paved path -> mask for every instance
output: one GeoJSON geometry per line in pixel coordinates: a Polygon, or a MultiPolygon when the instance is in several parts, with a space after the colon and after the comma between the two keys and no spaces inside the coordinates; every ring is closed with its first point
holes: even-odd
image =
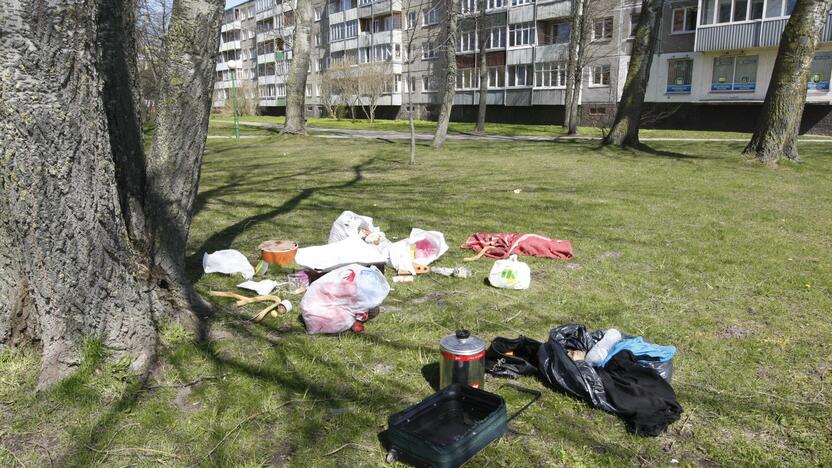
{"type": "MultiPolygon", "coordinates": [[[[343,139],[360,138],[390,140],[410,139],[410,132],[402,131],[351,129],[344,129],[320,127],[309,127],[310,135],[323,138],[343,139]]],[[[585,136],[540,136],[522,135],[516,136],[494,135],[483,135],[459,133],[448,133],[447,140],[480,141],[529,141],[546,142],[569,141],[598,141],[601,137],[585,136]]],[[[664,137],[641,137],[640,141],[668,141],[691,142],[747,142],[749,138],[686,138],[664,137]]],[[[270,123],[245,121],[241,121],[240,125],[276,130],[282,129],[283,125],[270,123]]],[[[798,142],[805,143],[832,143],[832,138],[802,137],[798,142]]],[[[431,140],[434,135],[423,133],[416,133],[416,140],[431,140]]],[[[234,138],[234,135],[210,136],[207,138],[234,138]]],[[[212,120],[212,122],[233,124],[233,121],[221,120],[212,120]]],[[[258,138],[261,136],[249,135],[242,135],[241,138],[258,138]]]]}

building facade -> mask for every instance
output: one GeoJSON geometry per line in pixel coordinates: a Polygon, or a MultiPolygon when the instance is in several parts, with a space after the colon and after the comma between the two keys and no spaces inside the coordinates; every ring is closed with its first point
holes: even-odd
{"type": "MultiPolygon", "coordinates": [[[[667,0],[646,96],[648,125],[724,129],[749,130],[755,119],[748,114],[756,112],[764,99],[782,32],[796,0],[667,0]]],[[[312,54],[306,93],[307,112],[310,116],[333,111],[333,101],[349,91],[333,88],[333,72],[345,74],[373,66],[371,75],[363,74],[358,81],[384,80],[384,86],[373,100],[378,115],[390,118],[402,115],[410,103],[421,118],[433,118],[438,110],[446,67],[444,47],[446,3],[440,0],[312,0],[315,14],[312,54]]],[[[486,0],[486,14],[478,12],[479,0],[460,0],[456,46],[457,80],[453,119],[475,120],[479,94],[480,38],[484,35],[488,80],[488,116],[491,121],[559,124],[563,116],[571,0],[486,0]]],[[[224,107],[233,89],[255,103],[260,112],[277,115],[283,113],[294,20],[293,0],[253,0],[227,10],[222,28],[213,106],[224,107]]],[[[603,125],[611,120],[623,89],[640,3],[632,0],[594,0],[588,6],[589,39],[585,47],[585,62],[580,96],[584,121],[603,125]]],[[[812,64],[803,129],[827,133],[832,127],[830,76],[832,69],[832,22],[823,30],[819,49],[812,64]]],[[[366,97],[352,103],[367,104],[366,97]]]]}

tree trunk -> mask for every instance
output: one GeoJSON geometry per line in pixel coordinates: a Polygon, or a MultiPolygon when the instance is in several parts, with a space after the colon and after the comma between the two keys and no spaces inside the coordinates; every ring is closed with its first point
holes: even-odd
{"type": "MultiPolygon", "coordinates": [[[[151,154],[147,162],[147,177],[145,210],[151,239],[152,275],[158,285],[179,311],[199,310],[207,306],[195,293],[185,271],[185,252],[199,180],[210,114],[220,27],[224,5],[222,0],[175,1],[171,15],[171,25],[166,37],[167,54],[160,84],[160,104],[157,116],[151,154]]],[[[195,317],[180,315],[172,318],[193,321],[195,317]]]]}
{"type": "Polygon", "coordinates": [[[408,60],[406,72],[407,88],[407,96],[408,116],[410,135],[410,164],[415,165],[416,163],[416,148],[415,127],[413,111],[413,102],[412,98],[413,90],[411,78],[411,49],[413,34],[409,33],[410,35],[407,46],[407,60],[408,60]]]}
{"type": "Polygon", "coordinates": [[[299,0],[295,13],[295,27],[292,46],[292,60],[287,80],[286,117],[283,133],[292,134],[306,134],[305,121],[305,91],[310,58],[310,44],[313,15],[313,9],[311,0],[299,0]]]}
{"type": "MultiPolygon", "coordinates": [[[[2,195],[0,201],[0,321],[5,340],[17,329],[29,334],[29,339],[40,343],[43,355],[39,384],[42,388],[56,382],[79,363],[79,346],[86,337],[100,338],[116,357],[130,356],[134,372],[145,372],[155,356],[157,334],[151,311],[151,295],[142,255],[132,247],[120,202],[116,164],[124,160],[111,143],[104,96],[113,92],[101,92],[107,81],[124,78],[118,67],[102,64],[116,54],[100,54],[104,41],[116,39],[112,32],[123,25],[124,12],[117,3],[106,7],[113,15],[102,15],[104,0],[79,3],[66,0],[51,2],[49,11],[25,7],[20,2],[6,3],[0,25],[0,71],[0,129],[2,195]]],[[[106,43],[106,47],[123,48],[123,42],[106,43]]]]}
{"type": "Polygon", "coordinates": [[[564,127],[567,128],[567,133],[570,135],[577,133],[578,117],[578,106],[580,95],[580,90],[582,83],[582,73],[581,58],[584,35],[583,27],[584,5],[585,0],[574,0],[571,9],[571,22],[570,39],[568,51],[568,58],[565,95],[564,114],[564,127]]]}
{"type": "Polygon", "coordinates": [[[623,146],[635,146],[639,144],[639,130],[640,122],[653,54],[659,31],[664,0],[643,0],[639,20],[633,40],[631,57],[620,103],[618,107],[613,125],[609,132],[604,139],[604,144],[613,144],[623,146]]]}
{"type": "Polygon", "coordinates": [[[449,122],[454,100],[457,68],[456,61],[457,19],[459,0],[448,0],[446,3],[448,9],[446,18],[447,24],[445,46],[447,67],[441,107],[436,130],[432,143],[432,148],[438,149],[443,147],[446,139],[449,122]]]}
{"type": "Polygon", "coordinates": [[[487,66],[486,39],[486,26],[487,18],[486,13],[487,5],[485,0],[479,0],[479,35],[478,39],[479,57],[479,85],[478,108],[477,121],[475,129],[475,133],[485,133],[485,122],[487,106],[488,72],[487,66]]]}
{"type": "Polygon", "coordinates": [[[792,160],[799,160],[797,145],[797,138],[806,98],[810,68],[820,36],[827,19],[832,0],[798,0],[781,37],[778,53],[762,110],[758,119],[756,129],[743,153],[747,156],[755,158],[761,162],[776,165],[782,156],[792,160]]]}

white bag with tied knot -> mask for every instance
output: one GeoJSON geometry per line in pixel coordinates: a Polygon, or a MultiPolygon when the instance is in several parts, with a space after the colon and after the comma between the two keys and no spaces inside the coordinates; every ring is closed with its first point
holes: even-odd
{"type": "Polygon", "coordinates": [[[496,260],[489,274],[489,283],[493,286],[499,288],[521,290],[529,288],[531,279],[529,266],[525,263],[517,260],[517,255],[511,255],[508,259],[496,260]]]}

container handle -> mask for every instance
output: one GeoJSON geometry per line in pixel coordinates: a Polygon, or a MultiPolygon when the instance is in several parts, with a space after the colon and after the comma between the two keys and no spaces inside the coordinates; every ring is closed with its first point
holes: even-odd
{"type": "Polygon", "coordinates": [[[509,387],[519,391],[525,393],[532,395],[533,397],[531,400],[518,410],[511,415],[506,421],[506,425],[507,424],[523,412],[536,401],[542,396],[540,391],[524,387],[514,384],[510,383],[507,383],[500,386],[502,387],[509,387]]]}

